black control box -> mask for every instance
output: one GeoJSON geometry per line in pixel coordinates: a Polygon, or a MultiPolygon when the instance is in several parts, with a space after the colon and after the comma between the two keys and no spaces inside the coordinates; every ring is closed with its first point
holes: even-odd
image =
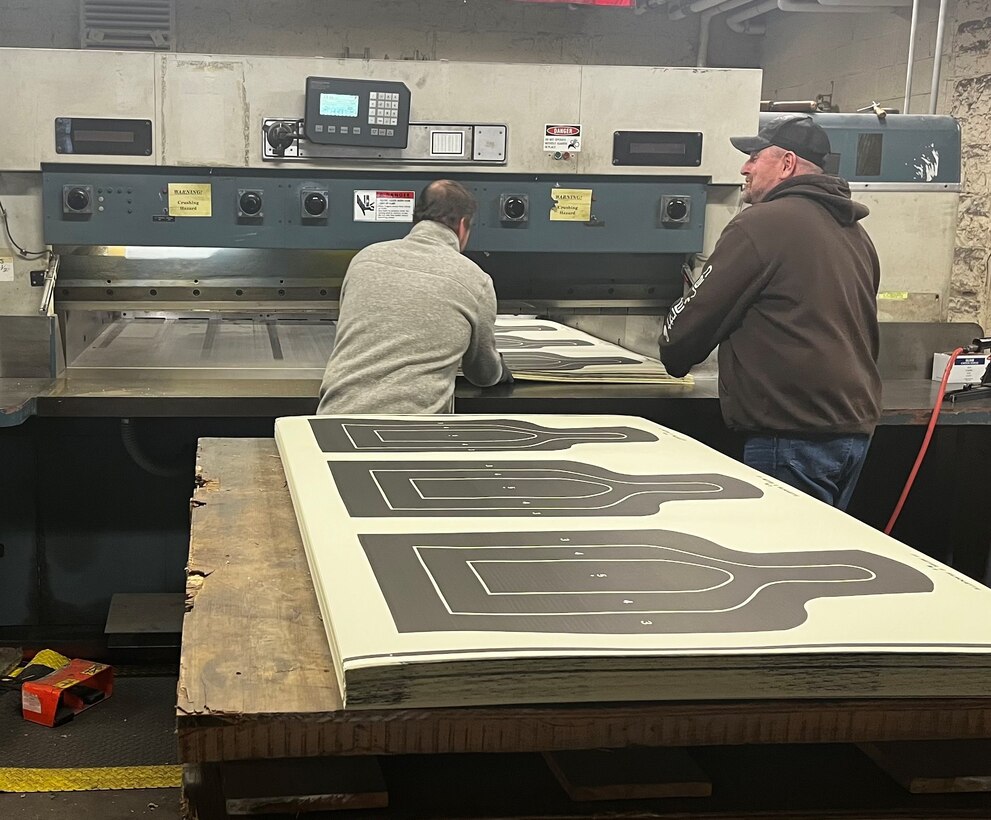
{"type": "Polygon", "coordinates": [[[408,139],[411,94],[407,86],[401,82],[337,78],[307,77],[306,86],[304,136],[313,143],[329,145],[406,148],[408,139]]]}

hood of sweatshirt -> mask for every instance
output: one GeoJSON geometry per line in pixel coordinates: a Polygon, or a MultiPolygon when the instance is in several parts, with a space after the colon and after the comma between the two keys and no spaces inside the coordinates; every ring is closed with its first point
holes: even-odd
{"type": "Polygon", "coordinates": [[[867,216],[870,210],[864,205],[852,200],[848,183],[840,177],[822,174],[797,175],[783,182],[769,192],[763,201],[766,202],[790,196],[799,196],[815,201],[827,210],[839,224],[846,226],[851,225],[867,216]]]}

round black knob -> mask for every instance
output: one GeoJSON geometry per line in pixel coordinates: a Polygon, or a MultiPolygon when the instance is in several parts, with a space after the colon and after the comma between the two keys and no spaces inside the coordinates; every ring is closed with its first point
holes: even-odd
{"type": "Polygon", "coordinates": [[[326,211],[327,205],[326,199],[324,195],[320,193],[308,193],[304,199],[304,207],[307,213],[315,217],[322,215],[326,211]]]}
{"type": "Polygon", "coordinates": [[[514,196],[506,199],[503,206],[503,211],[506,217],[513,220],[521,220],[526,214],[526,203],[519,197],[514,196]]]}
{"type": "Polygon", "coordinates": [[[255,216],[261,211],[262,205],[262,199],[259,193],[252,191],[243,193],[240,197],[239,202],[240,210],[245,214],[251,216],[255,216]]]}
{"type": "Polygon", "coordinates": [[[684,199],[671,199],[666,206],[666,213],[668,217],[673,220],[679,221],[685,218],[688,212],[688,206],[684,199]]]}
{"type": "Polygon", "coordinates": [[[283,153],[287,148],[291,146],[297,136],[295,123],[291,121],[278,121],[270,125],[266,133],[266,138],[269,144],[276,153],[283,153]]]}
{"type": "Polygon", "coordinates": [[[90,203],[90,195],[84,188],[73,188],[66,194],[66,203],[69,208],[74,211],[81,211],[87,208],[90,203]]]}

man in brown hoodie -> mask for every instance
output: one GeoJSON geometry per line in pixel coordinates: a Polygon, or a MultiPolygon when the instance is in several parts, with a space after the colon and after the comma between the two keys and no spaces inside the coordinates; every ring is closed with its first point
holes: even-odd
{"type": "Polygon", "coordinates": [[[718,346],[719,394],[722,413],[728,426],[745,433],[744,462],[825,502],[845,510],[866,457],[870,437],[879,418],[881,385],[876,363],[878,350],[877,295],[880,271],[875,248],[859,221],[869,214],[867,207],[852,201],[846,181],[823,173],[823,163],[830,150],[828,136],[812,117],[789,115],[768,122],[755,137],[732,137],[733,146],[750,156],[742,167],[744,201],[752,204],[727,225],[693,286],[669,311],[659,342],[661,358],[671,375],[682,376],[718,346]]]}

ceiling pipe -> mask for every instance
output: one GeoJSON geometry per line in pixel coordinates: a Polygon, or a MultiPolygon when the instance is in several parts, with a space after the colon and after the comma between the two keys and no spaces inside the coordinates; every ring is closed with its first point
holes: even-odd
{"type": "Polygon", "coordinates": [[[738,33],[754,35],[763,35],[766,31],[766,25],[762,23],[750,23],[751,19],[778,8],[778,0],[762,0],[756,4],[728,16],[726,22],[730,29],[738,33]]]}
{"type": "MultiPolygon", "coordinates": [[[[723,4],[725,0],[690,0],[690,2],[685,2],[673,7],[669,6],[669,19],[676,20],[685,18],[691,13],[698,13],[723,4]]],[[[748,3],[753,0],[747,0],[748,3]]]]}
{"type": "Polygon", "coordinates": [[[777,8],[782,11],[791,12],[820,13],[877,13],[886,11],[891,7],[854,5],[848,6],[836,6],[822,5],[818,2],[797,0],[777,0],[777,8]]]}
{"type": "Polygon", "coordinates": [[[912,84],[914,69],[914,62],[915,42],[917,30],[920,0],[913,0],[908,49],[905,88],[902,113],[909,114],[912,84]]]}
{"type": "MultiPolygon", "coordinates": [[[[697,58],[697,67],[706,67],[711,19],[721,13],[735,9],[753,2],[753,0],[717,0],[717,5],[711,5],[700,13],[700,27],[699,44],[697,58]]],[[[702,0],[702,2],[709,2],[709,0],[702,0]]]]}
{"type": "Polygon", "coordinates": [[[947,14],[948,0],[940,0],[939,12],[931,87],[929,110],[929,114],[936,114],[939,91],[939,85],[944,39],[945,23],[947,14]]]}
{"type": "Polygon", "coordinates": [[[836,6],[822,5],[817,2],[801,2],[797,0],[763,0],[759,3],[727,17],[727,24],[734,32],[760,36],[766,32],[766,24],[762,22],[752,23],[752,18],[765,14],[773,10],[779,10],[789,12],[850,13],[875,13],[887,10],[891,7],[873,5],[869,6],[853,5],[836,6]]]}
{"type": "MultiPolygon", "coordinates": [[[[762,0],[726,18],[727,25],[735,32],[753,35],[761,35],[766,33],[766,24],[762,22],[751,22],[752,19],[774,10],[791,12],[846,13],[877,13],[910,4],[914,0],[822,0],[818,2],[795,0],[762,0]]],[[[710,0],[696,0],[696,2],[705,3],[710,0]]],[[[944,4],[948,0],[940,0],[944,4]]],[[[691,2],[687,8],[693,7],[691,2]]]]}
{"type": "Polygon", "coordinates": [[[912,5],[913,0],[818,0],[819,4],[832,7],[878,7],[883,9],[885,7],[908,7],[912,5]]]}

